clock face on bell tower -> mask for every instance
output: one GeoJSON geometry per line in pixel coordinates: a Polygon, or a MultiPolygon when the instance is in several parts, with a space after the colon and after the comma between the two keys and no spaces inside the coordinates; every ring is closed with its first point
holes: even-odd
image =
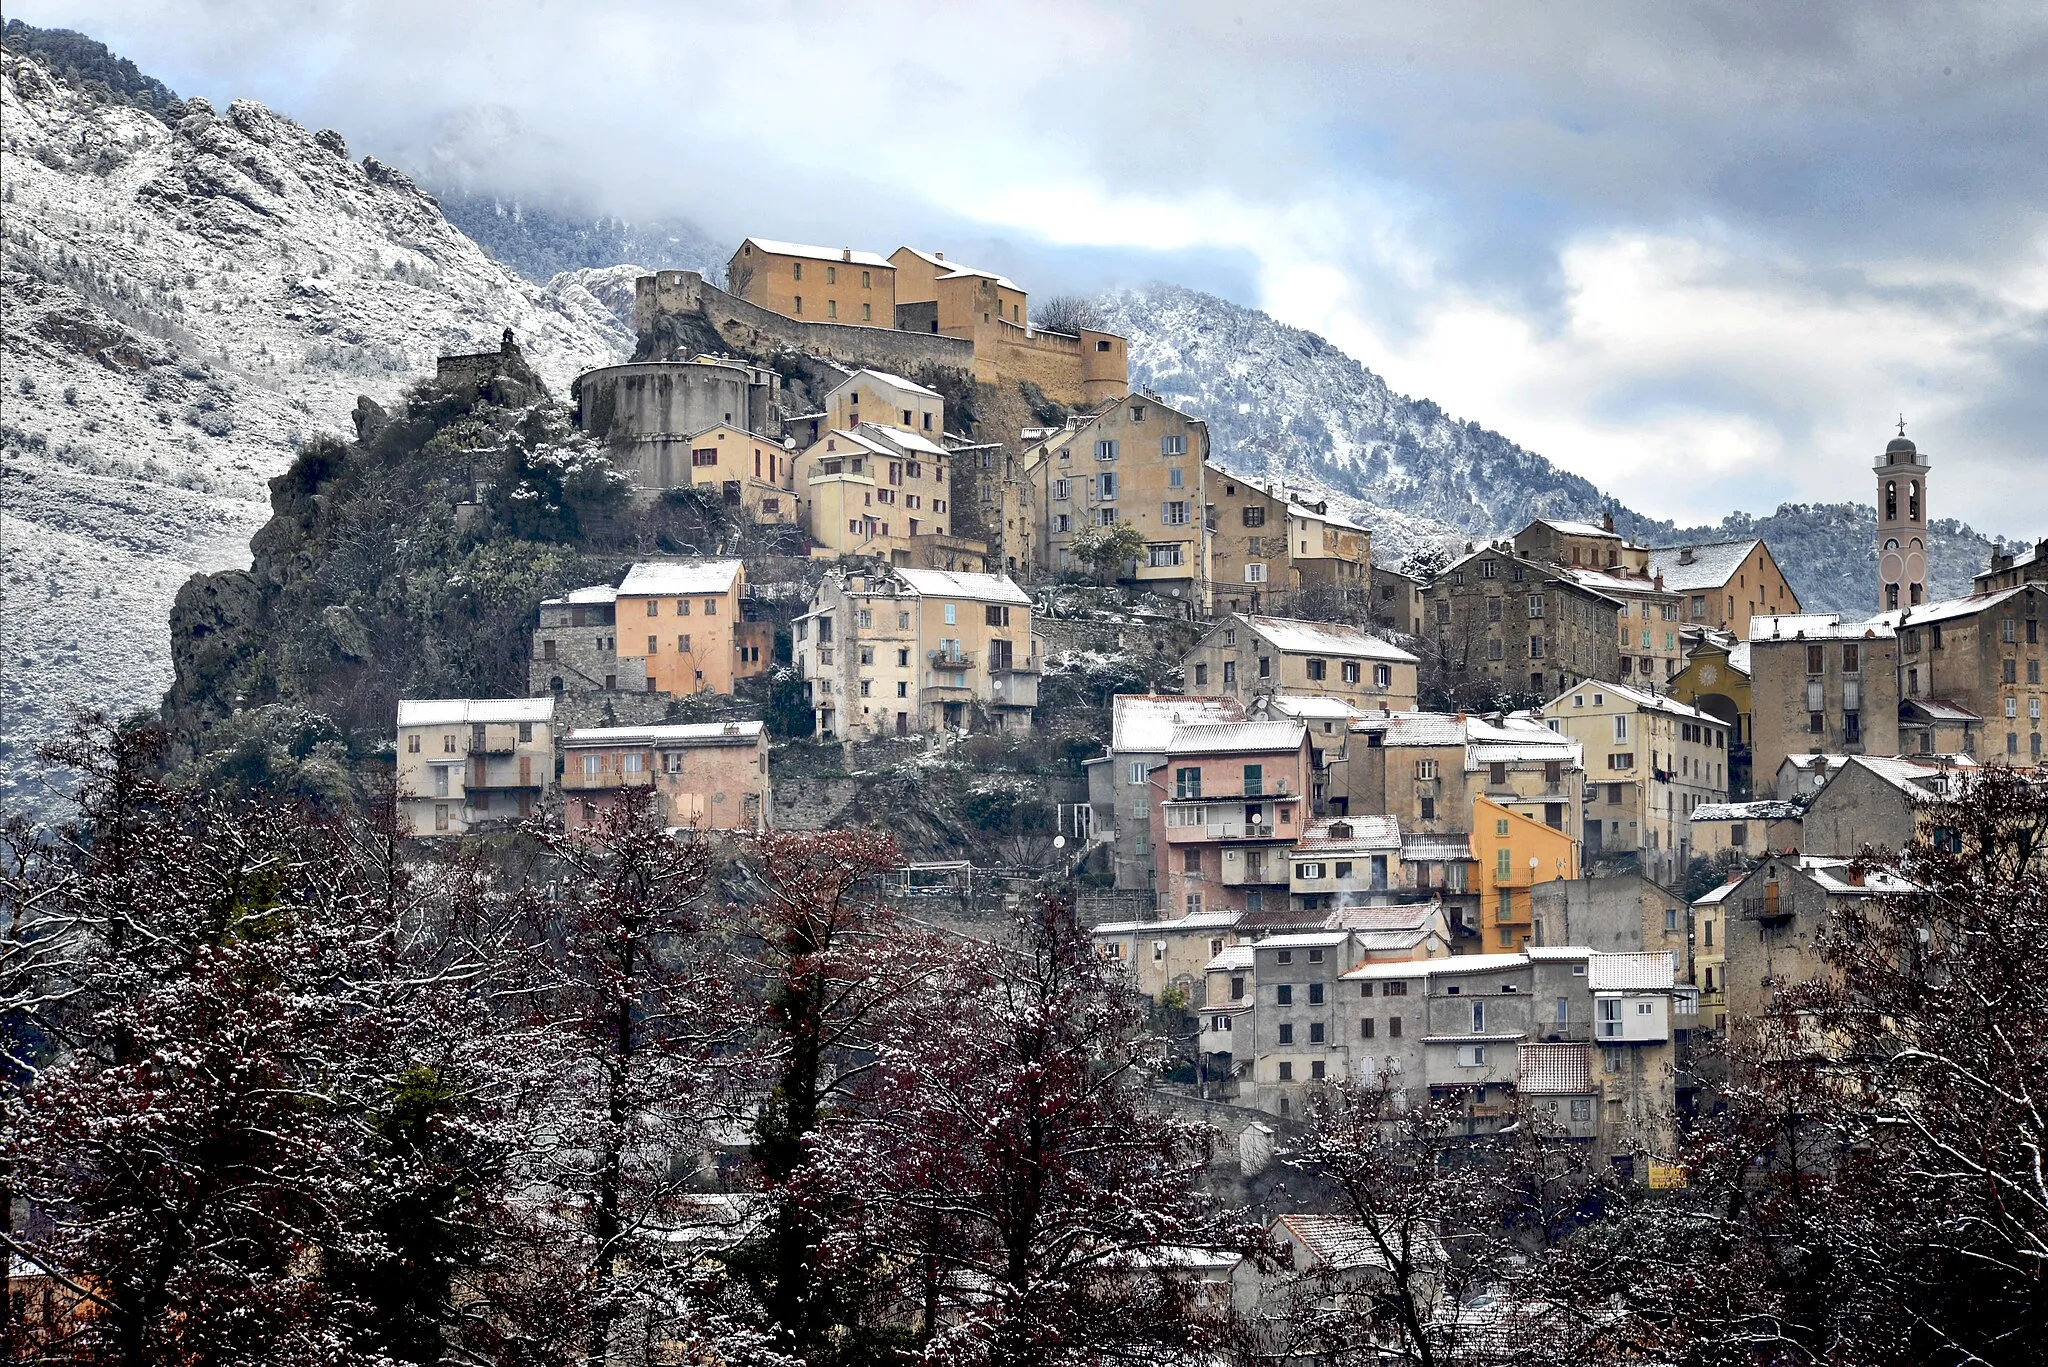
{"type": "Polygon", "coordinates": [[[1880,611],[1910,608],[1926,601],[1927,555],[1927,459],[1904,434],[1906,421],[1900,417],[1899,432],[1873,467],[1876,474],[1878,595],[1880,611]]]}

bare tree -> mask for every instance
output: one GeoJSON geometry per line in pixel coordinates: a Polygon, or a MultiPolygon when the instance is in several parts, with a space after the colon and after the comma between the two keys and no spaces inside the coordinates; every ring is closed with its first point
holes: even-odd
{"type": "Polygon", "coordinates": [[[1068,295],[1055,295],[1035,301],[1032,307],[1032,319],[1034,327],[1043,330],[1074,335],[1083,330],[1100,330],[1103,322],[1099,308],[1093,301],[1080,296],[1068,295]]]}

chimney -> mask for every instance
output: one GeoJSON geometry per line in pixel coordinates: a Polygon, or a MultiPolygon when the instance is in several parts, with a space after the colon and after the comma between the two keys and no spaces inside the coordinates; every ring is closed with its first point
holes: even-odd
{"type": "Polygon", "coordinates": [[[850,248],[842,248],[842,261],[847,262],[851,262],[852,258],[852,252],[850,248]]]}
{"type": "Polygon", "coordinates": [[[1694,559],[1694,550],[1690,547],[1681,548],[1678,561],[1679,565],[1689,565],[1693,563],[1694,559]]]}
{"type": "Polygon", "coordinates": [[[1614,518],[1611,511],[1602,514],[1602,524],[1603,530],[1610,532],[1614,532],[1615,528],[1614,518]]]}
{"type": "Polygon", "coordinates": [[[942,250],[933,254],[936,260],[942,261],[945,259],[942,250]]]}
{"type": "Polygon", "coordinates": [[[1653,576],[1653,584],[1654,588],[1661,591],[1664,587],[1664,578],[1660,572],[1653,576]]]}

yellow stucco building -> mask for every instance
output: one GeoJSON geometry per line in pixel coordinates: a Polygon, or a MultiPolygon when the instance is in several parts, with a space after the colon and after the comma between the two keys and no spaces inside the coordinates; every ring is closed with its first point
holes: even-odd
{"type": "Polygon", "coordinates": [[[889,260],[876,253],[748,237],[727,264],[728,292],[785,316],[816,322],[836,322],[895,328],[896,272],[889,260]]]}
{"type": "Polygon", "coordinates": [[[687,560],[636,563],[616,590],[617,655],[644,661],[649,691],[681,696],[700,692],[731,694],[735,678],[761,673],[772,664],[772,650],[763,652],[757,633],[748,633],[741,625],[745,572],[740,560],[687,560]]]}

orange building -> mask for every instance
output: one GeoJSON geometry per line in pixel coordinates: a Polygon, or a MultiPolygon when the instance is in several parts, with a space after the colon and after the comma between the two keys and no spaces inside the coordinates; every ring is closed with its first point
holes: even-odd
{"type": "Polygon", "coordinates": [[[644,661],[648,691],[680,696],[701,692],[731,694],[735,679],[762,673],[772,664],[772,640],[766,636],[767,624],[743,623],[741,604],[745,588],[744,566],[737,560],[680,560],[636,562],[618,589],[616,599],[617,655],[644,661]]]}
{"type": "Polygon", "coordinates": [[[748,237],[731,258],[727,268],[728,292],[784,316],[816,322],[838,322],[894,329],[896,322],[896,272],[889,260],[876,253],[748,237]]]}
{"type": "Polygon", "coordinates": [[[1482,942],[1485,951],[1524,949],[1533,940],[1531,890],[1537,884],[1578,877],[1578,844],[1567,831],[1550,826],[1483,796],[1475,796],[1469,842],[1476,869],[1482,942]]]}

